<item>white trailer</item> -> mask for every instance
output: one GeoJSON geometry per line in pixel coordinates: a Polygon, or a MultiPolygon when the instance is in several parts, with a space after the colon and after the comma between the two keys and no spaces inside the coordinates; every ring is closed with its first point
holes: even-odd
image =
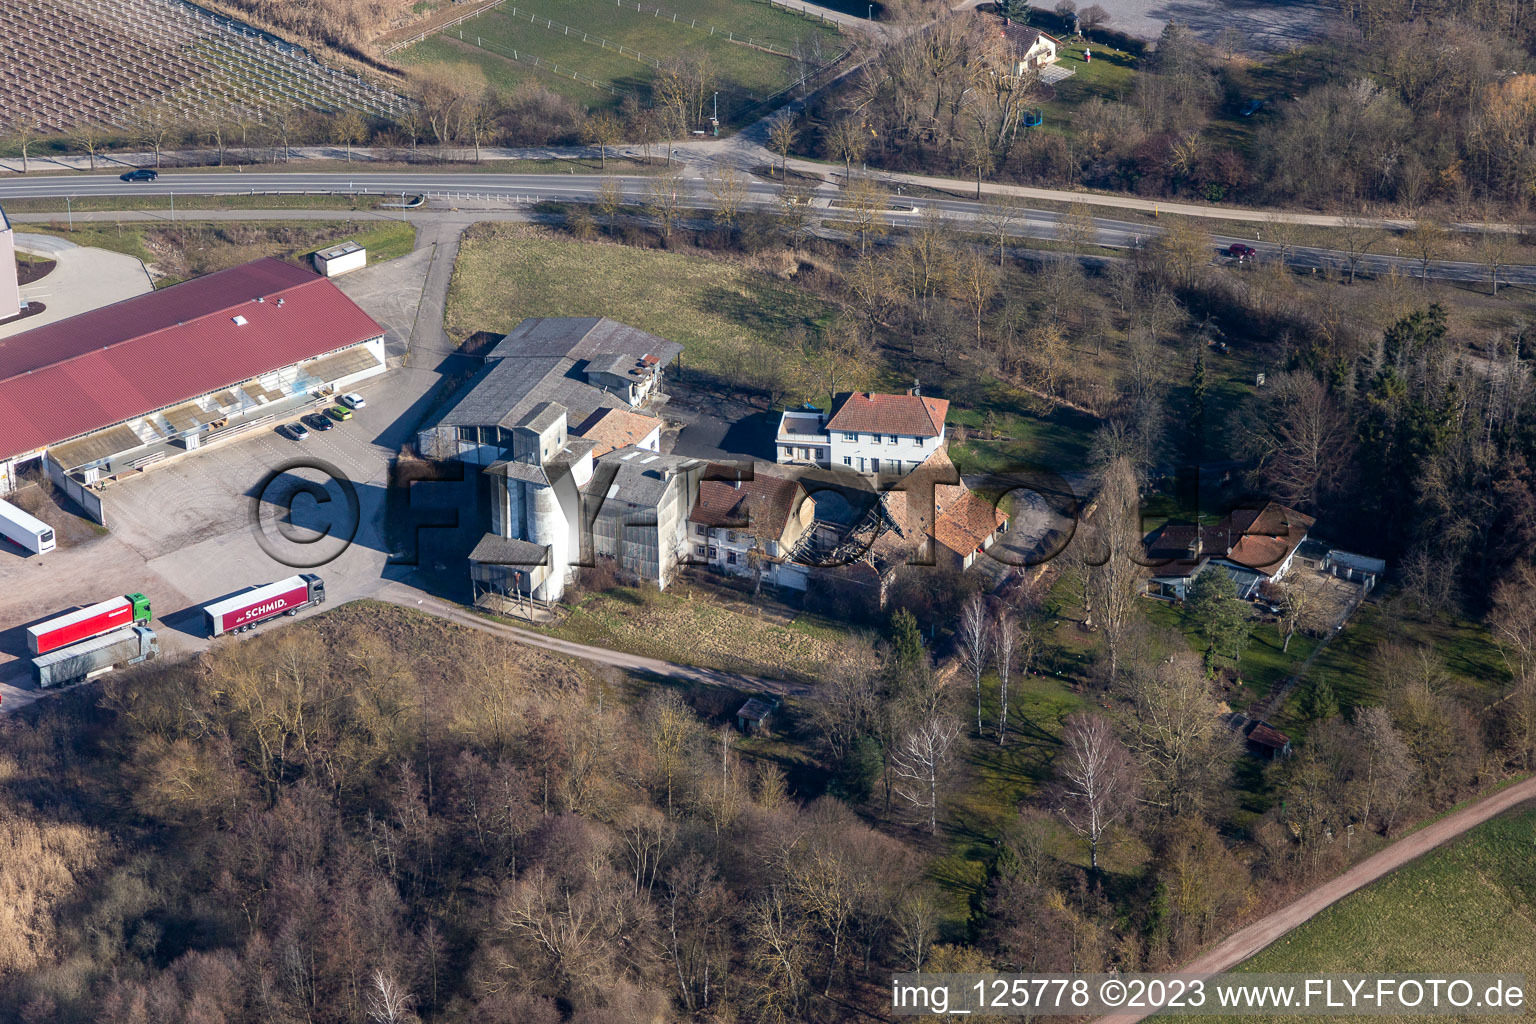
{"type": "Polygon", "coordinates": [[[39,554],[54,550],[56,543],[54,530],[45,523],[7,501],[0,500],[0,535],[32,553],[39,554]]]}
{"type": "Polygon", "coordinates": [[[154,630],[143,626],[135,626],[98,636],[33,659],[34,676],[40,688],[81,681],[110,671],[123,665],[137,663],[156,657],[159,651],[158,639],[154,630]]]}

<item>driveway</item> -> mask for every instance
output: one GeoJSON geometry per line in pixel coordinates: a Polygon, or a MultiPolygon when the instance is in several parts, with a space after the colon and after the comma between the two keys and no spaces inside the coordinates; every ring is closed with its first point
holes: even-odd
{"type": "Polygon", "coordinates": [[[23,301],[41,301],[46,307],[43,313],[0,327],[0,339],[155,290],[144,264],[134,257],[102,249],[78,246],[66,240],[47,235],[16,233],[15,240],[16,249],[56,260],[58,265],[44,278],[20,289],[23,301]]]}

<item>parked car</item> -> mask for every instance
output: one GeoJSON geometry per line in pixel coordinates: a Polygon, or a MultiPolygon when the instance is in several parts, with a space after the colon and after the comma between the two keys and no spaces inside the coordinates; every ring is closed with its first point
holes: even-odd
{"type": "Polygon", "coordinates": [[[296,421],[286,425],[286,430],[288,435],[292,440],[299,441],[305,441],[311,436],[309,430],[300,422],[296,421]]]}
{"type": "Polygon", "coordinates": [[[351,419],[353,415],[353,411],[343,406],[338,405],[330,408],[327,413],[337,421],[345,421],[351,419]]]}
{"type": "Polygon", "coordinates": [[[362,396],[356,393],[347,393],[340,396],[338,400],[342,405],[354,410],[359,410],[366,407],[366,401],[362,396]]]}
{"type": "Polygon", "coordinates": [[[313,413],[303,417],[303,422],[313,429],[322,432],[332,430],[336,423],[321,413],[313,413]]]}
{"type": "Polygon", "coordinates": [[[152,169],[140,168],[125,173],[120,176],[121,180],[127,182],[152,182],[158,179],[158,172],[152,169]]]}
{"type": "Polygon", "coordinates": [[[1256,251],[1253,247],[1240,243],[1233,243],[1228,247],[1227,252],[1228,256],[1241,262],[1252,259],[1256,255],[1256,251]]]}

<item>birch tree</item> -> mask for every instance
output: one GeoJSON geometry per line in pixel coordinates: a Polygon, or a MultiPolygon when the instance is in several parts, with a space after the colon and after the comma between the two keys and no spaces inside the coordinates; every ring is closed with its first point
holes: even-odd
{"type": "Polygon", "coordinates": [[[1089,842],[1090,869],[1097,873],[1099,849],[1106,833],[1126,817],[1133,805],[1135,780],[1133,760],[1114,734],[1109,721],[1101,716],[1078,713],[1067,718],[1063,735],[1063,748],[1057,762],[1061,778],[1058,796],[1059,810],[1066,824],[1089,842]]]}
{"type": "Polygon", "coordinates": [[[1019,641],[1019,628],[1013,613],[1004,606],[996,615],[993,622],[993,641],[995,666],[999,681],[999,707],[997,735],[999,745],[1004,745],[1006,736],[1009,705],[1009,686],[1019,641]]]}
{"type": "Polygon", "coordinates": [[[925,818],[930,835],[937,833],[937,813],[941,787],[947,774],[960,728],[956,720],[940,713],[935,713],[904,735],[893,754],[892,763],[896,793],[915,811],[925,818]]]}
{"type": "Polygon", "coordinates": [[[981,683],[991,651],[992,633],[988,621],[984,602],[979,594],[973,594],[963,607],[957,637],[961,663],[972,677],[976,695],[977,735],[982,733],[982,688],[981,683]]]}

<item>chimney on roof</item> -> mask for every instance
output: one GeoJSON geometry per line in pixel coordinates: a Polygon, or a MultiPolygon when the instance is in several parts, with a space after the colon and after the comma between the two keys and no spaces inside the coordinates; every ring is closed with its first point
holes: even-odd
{"type": "Polygon", "coordinates": [[[258,303],[264,303],[265,300],[264,297],[259,296],[254,300],[258,303]]]}
{"type": "Polygon", "coordinates": [[[908,394],[915,397],[921,397],[921,392],[920,381],[914,378],[913,386],[909,389],[908,394]]]}
{"type": "Polygon", "coordinates": [[[741,472],[739,468],[736,471],[736,475],[733,481],[733,488],[739,490],[741,486],[741,472]]]}
{"type": "Polygon", "coordinates": [[[276,305],[281,308],[284,305],[285,299],[280,297],[276,299],[276,305]]]}

